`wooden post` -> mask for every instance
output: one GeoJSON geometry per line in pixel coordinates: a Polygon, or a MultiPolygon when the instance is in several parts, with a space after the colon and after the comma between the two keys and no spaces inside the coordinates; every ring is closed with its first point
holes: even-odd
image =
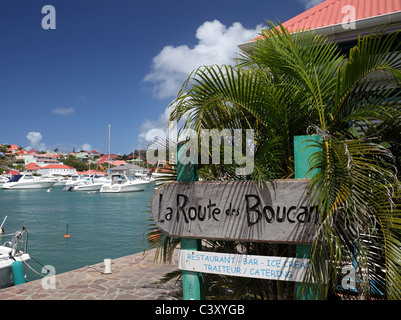
{"type": "MultiPolygon", "coordinates": [[[[319,148],[311,146],[309,146],[313,143],[307,140],[321,141],[321,136],[319,135],[310,136],[309,134],[304,136],[294,136],[294,153],[295,175],[295,179],[311,178],[317,172],[313,171],[309,173],[307,172],[310,168],[310,163],[309,159],[311,155],[319,150],[319,148]]],[[[317,298],[313,293],[312,287],[308,287],[305,292],[301,293],[301,283],[296,283],[296,300],[313,300],[317,298]]],[[[310,257],[311,245],[296,245],[296,258],[302,258],[307,259],[310,257]]],[[[322,299],[322,297],[318,297],[318,299],[322,299]]]]}
{"type": "MultiPolygon", "coordinates": [[[[204,299],[203,281],[203,277],[202,273],[195,272],[182,270],[183,300],[199,300],[204,299]]],[[[198,165],[189,163],[184,165],[180,162],[180,158],[185,150],[185,145],[180,143],[177,147],[177,181],[184,182],[198,181],[198,165]]],[[[195,239],[181,238],[181,249],[186,250],[192,250],[201,251],[201,240],[195,239]]]]}

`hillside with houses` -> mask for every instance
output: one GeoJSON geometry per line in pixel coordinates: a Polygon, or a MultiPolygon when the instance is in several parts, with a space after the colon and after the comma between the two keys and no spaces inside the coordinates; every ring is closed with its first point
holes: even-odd
{"type": "Polygon", "coordinates": [[[2,144],[0,147],[0,175],[7,176],[12,176],[24,172],[29,172],[36,175],[70,176],[78,174],[106,174],[110,168],[111,172],[130,174],[137,174],[135,173],[147,174],[152,169],[148,164],[146,160],[146,151],[135,151],[128,155],[119,156],[115,154],[102,154],[95,150],[64,153],[57,150],[51,151],[43,151],[27,150],[15,144],[2,144]]]}

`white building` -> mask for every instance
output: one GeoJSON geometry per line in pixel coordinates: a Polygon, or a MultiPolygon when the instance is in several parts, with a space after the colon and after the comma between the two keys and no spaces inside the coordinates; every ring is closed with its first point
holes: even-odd
{"type": "Polygon", "coordinates": [[[132,164],[125,164],[115,167],[111,168],[111,173],[116,174],[124,174],[128,175],[141,174],[147,174],[148,170],[148,169],[140,167],[136,165],[132,164]]]}
{"type": "Polygon", "coordinates": [[[76,169],[70,166],[62,164],[50,164],[38,169],[37,173],[43,175],[64,175],[62,176],[69,175],[75,175],[76,173],[76,169]]]}
{"type": "Polygon", "coordinates": [[[25,165],[27,165],[30,163],[35,163],[41,166],[43,166],[51,164],[61,164],[58,159],[59,159],[59,156],[53,155],[48,153],[44,154],[38,154],[34,153],[32,154],[28,154],[24,156],[25,165]]]}

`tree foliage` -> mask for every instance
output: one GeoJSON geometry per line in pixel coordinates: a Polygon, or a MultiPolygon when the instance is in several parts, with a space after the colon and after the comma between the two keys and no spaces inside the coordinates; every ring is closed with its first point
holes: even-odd
{"type": "MultiPolygon", "coordinates": [[[[380,291],[389,299],[401,299],[401,202],[401,187],[398,178],[401,138],[400,86],[401,74],[401,56],[399,52],[399,33],[387,33],[378,29],[370,35],[359,38],[355,46],[347,53],[340,51],[338,45],[312,32],[289,33],[282,25],[269,24],[251,53],[242,52],[235,66],[203,66],[193,71],[183,86],[172,106],[171,121],[182,122],[181,133],[190,128],[199,133],[204,129],[254,129],[255,135],[254,172],[245,178],[260,182],[271,179],[294,178],[294,150],[293,139],[294,135],[318,134],[323,138],[312,145],[320,150],[311,156],[311,170],[317,171],[309,183],[309,191],[316,196],[320,209],[319,228],[312,247],[309,272],[304,280],[305,287],[317,280],[320,285],[313,287],[327,295],[334,290],[342,265],[357,261],[358,290],[366,298],[380,291]]],[[[293,297],[291,285],[262,281],[211,277],[215,288],[234,287],[233,296],[243,298],[293,297]]],[[[234,243],[214,241],[206,247],[237,253],[238,247],[248,254],[293,254],[295,249],[276,244],[234,243]]],[[[244,179],[235,174],[234,165],[202,165],[200,174],[204,179],[215,178],[244,179]]],[[[165,252],[174,241],[161,236],[165,252]]]]}

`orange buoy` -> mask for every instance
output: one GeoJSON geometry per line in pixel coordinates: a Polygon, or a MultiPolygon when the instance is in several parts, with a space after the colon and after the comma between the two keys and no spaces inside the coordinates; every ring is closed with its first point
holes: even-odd
{"type": "Polygon", "coordinates": [[[67,223],[66,227],[67,231],[66,229],[66,235],[65,233],[64,238],[67,238],[72,237],[68,234],[68,230],[69,226],[67,223]]]}

